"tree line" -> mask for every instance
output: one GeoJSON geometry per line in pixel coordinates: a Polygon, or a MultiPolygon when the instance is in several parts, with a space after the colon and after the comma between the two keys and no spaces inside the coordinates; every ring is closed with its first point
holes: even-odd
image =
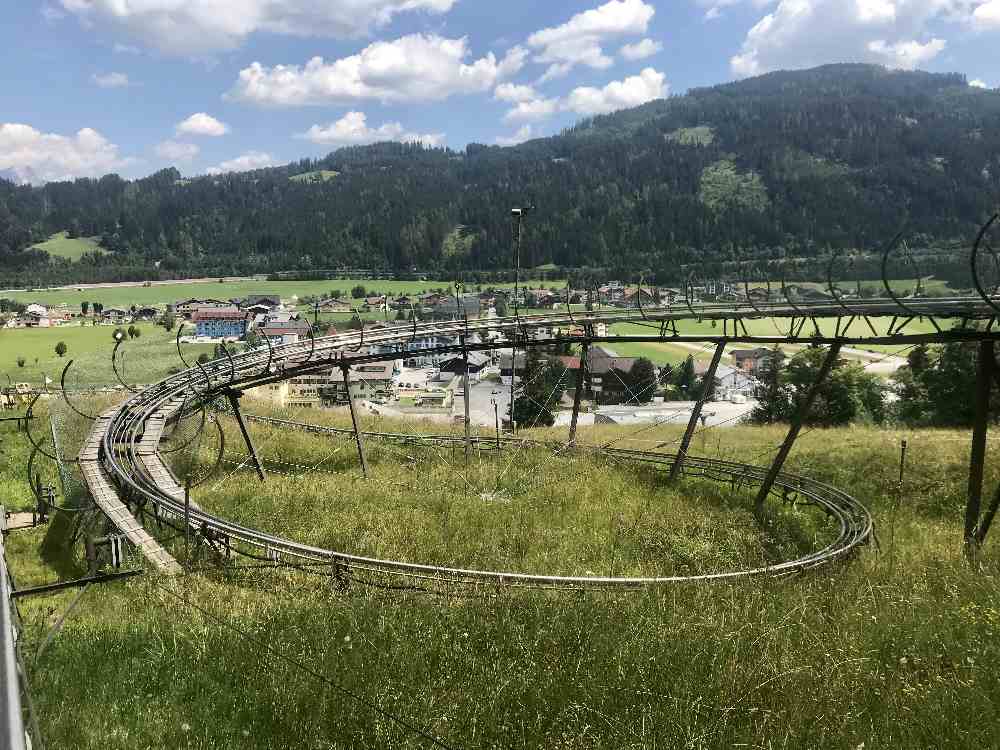
{"type": "Polygon", "coordinates": [[[833,250],[872,250],[905,226],[914,247],[936,250],[935,274],[959,271],[969,239],[993,209],[1000,190],[1000,94],[968,87],[963,76],[887,70],[871,65],[835,65],[804,71],[781,72],[689,93],[582,122],[560,134],[508,148],[471,144],[461,151],[394,142],[341,149],[325,157],[252,172],[186,179],[173,167],[132,182],[116,175],[29,187],[0,180],[0,285],[21,286],[72,280],[81,282],[169,278],[182,274],[235,275],[348,267],[409,274],[415,269],[449,277],[499,281],[518,261],[522,268],[600,269],[604,277],[678,283],[684,266],[725,269],[738,262],[825,258],[833,250]],[[104,251],[73,263],[30,248],[50,234],[65,229],[82,236],[100,236],[104,251]],[[510,207],[534,205],[525,223],[519,262],[511,251],[510,207]],[[337,171],[337,177],[319,181],[290,179],[319,169],[337,171]]]}

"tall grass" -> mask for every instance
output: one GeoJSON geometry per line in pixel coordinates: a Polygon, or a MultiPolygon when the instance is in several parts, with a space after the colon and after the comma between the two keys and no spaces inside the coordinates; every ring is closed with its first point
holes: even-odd
{"type": "MultiPolygon", "coordinates": [[[[790,578],[717,585],[684,585],[628,594],[481,590],[448,597],[336,584],[329,576],[287,569],[265,570],[250,562],[219,570],[204,556],[179,580],[149,577],[93,589],[39,661],[28,661],[34,697],[47,747],[100,748],[317,748],[426,747],[427,742],[330,685],[330,681],[458,748],[886,748],[1000,746],[1000,725],[991,716],[1000,699],[1000,602],[994,541],[989,542],[978,570],[964,563],[959,539],[969,435],[950,431],[907,432],[909,470],[897,515],[895,566],[873,547],[851,561],[790,578]],[[322,682],[287,659],[307,663],[329,680],[322,682]]],[[[747,500],[695,481],[666,488],[656,476],[583,455],[557,458],[533,450],[518,454],[498,500],[465,492],[465,480],[445,479],[445,461],[461,464],[463,456],[426,449],[370,446],[373,480],[362,479],[350,442],[252,427],[270,469],[297,472],[341,448],[303,479],[274,475],[260,486],[245,467],[214,489],[224,474],[204,484],[197,499],[215,511],[298,538],[436,560],[582,571],[615,563],[615,573],[704,567],[773,554],[766,544],[806,545],[826,529],[809,518],[762,533],[746,517],[747,500]]],[[[805,432],[788,468],[842,487],[870,506],[879,523],[897,500],[898,442],[905,433],[859,428],[805,432]]],[[[695,452],[766,462],[783,435],[779,428],[715,429],[695,438],[695,452]]],[[[25,652],[32,654],[73,594],[23,600],[25,652]]],[[[677,438],[675,430],[610,427],[580,433],[588,442],[651,446],[677,438]]],[[[13,535],[7,545],[21,583],[52,576],[32,555],[37,538],[13,535]]],[[[4,464],[0,487],[17,491],[13,468],[4,464]]],[[[497,477],[496,467],[484,455],[480,478],[497,477]]],[[[1000,477],[988,460],[990,488],[1000,477]]]]}

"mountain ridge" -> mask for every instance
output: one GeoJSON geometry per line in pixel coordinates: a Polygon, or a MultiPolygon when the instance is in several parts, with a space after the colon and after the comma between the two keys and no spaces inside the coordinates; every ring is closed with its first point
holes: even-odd
{"type": "Polygon", "coordinates": [[[535,204],[524,238],[522,265],[596,266],[657,275],[686,263],[816,256],[831,248],[873,247],[906,225],[917,244],[936,245],[965,241],[996,204],[1000,189],[1000,93],[971,88],[961,74],[893,70],[865,64],[837,64],[799,71],[784,71],[704,88],[582,121],[557,135],[507,147],[470,143],[462,152],[394,142],[344,148],[322,157],[244,173],[183,178],[174,167],[131,182],[114,175],[28,188],[0,180],[0,283],[12,286],[32,278],[79,281],[158,277],[181,271],[218,275],[343,266],[450,273],[511,267],[509,208],[535,204]],[[35,242],[63,228],[84,236],[101,235],[109,256],[86,258],[72,268],[26,249],[35,242]],[[333,180],[295,180],[297,174],[336,171],[333,180]],[[445,244],[461,226],[463,253],[445,244]]]}

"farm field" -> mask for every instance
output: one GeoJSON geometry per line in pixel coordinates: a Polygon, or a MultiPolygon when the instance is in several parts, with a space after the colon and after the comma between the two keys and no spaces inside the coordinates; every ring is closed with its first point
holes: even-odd
{"type": "MultiPolygon", "coordinates": [[[[213,298],[220,299],[243,298],[250,294],[275,294],[288,301],[310,295],[326,295],[332,290],[340,290],[344,297],[350,297],[350,289],[359,284],[371,291],[396,295],[425,293],[441,288],[453,292],[453,281],[409,281],[345,279],[313,281],[259,281],[253,280],[214,282],[193,282],[161,283],[146,287],[139,285],[119,285],[95,288],[19,291],[0,294],[25,303],[36,302],[47,305],[65,304],[77,309],[82,301],[104,303],[104,307],[165,304],[191,298],[213,298]]],[[[496,283],[482,286],[504,287],[513,285],[496,283]]],[[[476,286],[470,285],[466,288],[471,292],[476,286]]]]}
{"type": "MultiPolygon", "coordinates": [[[[960,543],[969,432],[849,428],[803,431],[788,468],[842,488],[872,508],[881,540],[850,561],[785,578],[607,593],[467,589],[443,595],[365,585],[360,572],[350,586],[337,586],[323,569],[264,568],[256,561],[236,560],[227,568],[206,552],[185,559],[183,541],[167,542],[191,572],[172,581],[151,575],[92,588],[41,656],[27,663],[33,701],[46,746],[85,748],[182,747],[427,747],[430,743],[388,717],[389,713],[452,748],[794,747],[831,748],[993,747],[1000,744],[1000,724],[982,720],[1000,699],[996,540],[988,543],[977,570],[965,564],[960,543]],[[902,488],[897,487],[899,442],[908,439],[910,460],[902,488]]],[[[671,488],[659,476],[583,455],[574,458],[527,451],[501,460],[476,456],[467,476],[475,487],[517,463],[490,501],[465,491],[458,456],[431,448],[393,449],[370,443],[372,479],[364,481],[349,439],[305,435],[251,425],[271,474],[263,486],[248,468],[227,467],[198,491],[198,500],[235,519],[302,539],[402,557],[602,573],[647,570],[698,570],[781,554],[820,542],[828,529],[808,508],[776,505],[768,526],[754,525],[745,494],[691,479],[671,488]]],[[[82,574],[81,560],[56,551],[69,529],[66,515],[43,529],[10,533],[6,543],[16,583],[29,586],[82,574]]],[[[692,452],[765,464],[784,434],[784,428],[741,427],[696,435],[692,452]]],[[[24,653],[37,654],[55,614],[65,611],[78,591],[21,599],[24,653]]],[[[28,450],[10,427],[0,427],[9,461],[0,464],[0,486],[10,507],[27,505],[30,495],[18,469],[28,450]]],[[[678,428],[582,428],[584,443],[652,444],[677,439],[678,428]]],[[[446,429],[365,417],[363,427],[416,432],[446,429]]],[[[988,487],[1000,480],[995,443],[986,460],[988,487]]],[[[307,420],[345,426],[346,415],[310,412],[307,420]]],[[[66,451],[74,449],[81,424],[66,419],[66,451]]],[[[234,442],[230,459],[239,463],[242,446],[234,442]]],[[[538,433],[564,439],[564,430],[538,433]]]]}
{"type": "Polygon", "coordinates": [[[71,261],[79,260],[85,253],[104,252],[99,245],[100,237],[74,238],[70,239],[65,231],[54,234],[47,240],[33,246],[33,249],[42,250],[55,257],[64,258],[71,261]]]}
{"type": "MultiPolygon", "coordinates": [[[[68,325],[60,327],[0,330],[0,377],[6,385],[4,373],[16,382],[27,382],[41,386],[46,376],[58,384],[62,370],[71,359],[75,361],[67,376],[67,387],[117,384],[110,359],[114,344],[112,336],[115,326],[68,325]],[[67,345],[67,354],[61,359],[55,352],[55,345],[61,341],[67,345]],[[25,359],[24,368],[17,365],[18,356],[25,359]]],[[[120,362],[124,352],[125,376],[130,383],[149,383],[166,376],[170,368],[182,366],[176,354],[175,339],[176,331],[170,332],[152,324],[136,324],[141,333],[139,338],[123,344],[119,353],[120,362]]],[[[190,362],[202,352],[212,352],[211,344],[184,345],[185,358],[190,362]]]]}

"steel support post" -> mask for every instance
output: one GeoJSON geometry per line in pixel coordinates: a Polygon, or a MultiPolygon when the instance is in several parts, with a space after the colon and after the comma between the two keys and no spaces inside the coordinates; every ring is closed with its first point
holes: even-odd
{"type": "Polygon", "coordinates": [[[469,365],[468,350],[465,346],[465,340],[462,336],[461,341],[464,367],[463,372],[464,414],[465,463],[468,464],[470,458],[471,448],[471,434],[470,401],[469,365]]]}
{"type": "Polygon", "coordinates": [[[678,451],[677,456],[670,469],[669,479],[673,481],[678,476],[686,456],[704,405],[713,396],[715,376],[718,366],[723,355],[726,343],[723,341],[718,344],[704,378],[704,385],[701,395],[693,409],[678,451]]]}
{"type": "Polygon", "coordinates": [[[585,383],[585,374],[587,365],[589,350],[589,341],[586,341],[582,344],[579,365],[576,376],[575,388],[573,405],[568,444],[571,447],[575,446],[578,426],[578,420],[583,390],[585,383]]]}
{"type": "Polygon", "coordinates": [[[359,428],[354,397],[351,391],[350,370],[348,365],[344,364],[341,368],[352,421],[353,431],[360,461],[363,473],[366,479],[368,478],[368,468],[364,448],[363,438],[359,428]]]}
{"type": "Polygon", "coordinates": [[[266,478],[265,473],[243,417],[240,406],[240,400],[242,392],[232,389],[228,389],[225,394],[229,402],[249,452],[253,460],[258,475],[262,483],[266,478]]]}
{"type": "Polygon", "coordinates": [[[755,511],[758,515],[762,512],[764,503],[794,444],[803,424],[809,413],[822,385],[834,367],[838,358],[841,344],[835,341],[829,348],[816,379],[800,404],[788,433],[780,449],[759,490],[755,503],[755,511]]]}
{"type": "Polygon", "coordinates": [[[964,539],[967,552],[971,553],[978,544],[977,529],[979,525],[989,413],[989,403],[993,373],[995,365],[993,340],[983,340],[979,344],[974,402],[974,420],[969,472],[968,497],[965,516],[964,539]]]}
{"type": "Polygon", "coordinates": [[[185,479],[184,494],[184,516],[185,538],[185,551],[186,555],[190,560],[190,534],[191,530],[190,515],[190,496],[191,486],[190,475],[185,479]]]}

